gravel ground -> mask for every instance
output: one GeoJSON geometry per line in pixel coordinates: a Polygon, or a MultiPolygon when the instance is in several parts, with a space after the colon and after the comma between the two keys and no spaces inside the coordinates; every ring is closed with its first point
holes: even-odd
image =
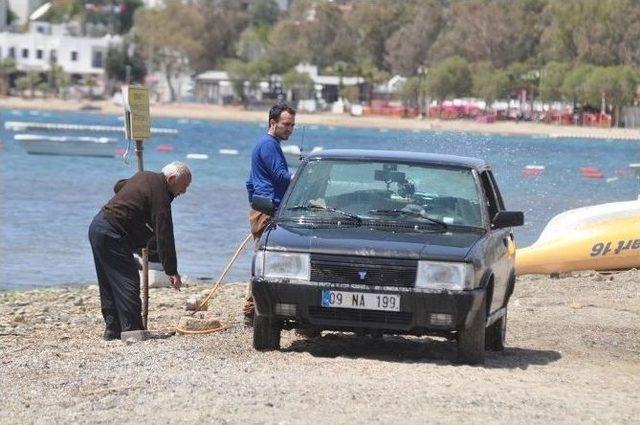
{"type": "MultiPolygon", "coordinates": [[[[284,330],[281,352],[258,353],[251,348],[251,332],[243,327],[240,313],[246,286],[239,284],[227,285],[211,303],[210,311],[232,327],[221,333],[196,336],[178,336],[128,345],[118,341],[106,342],[101,339],[102,325],[96,287],[0,293],[0,423],[257,423],[280,424],[303,423],[510,423],[640,423],[640,272],[633,271],[607,276],[589,272],[558,279],[529,276],[520,279],[510,305],[507,349],[502,353],[488,353],[485,367],[455,365],[455,343],[435,338],[385,337],[381,339],[326,332],[319,338],[306,340],[284,330]]],[[[195,284],[179,293],[166,289],[151,290],[150,329],[171,329],[182,315],[187,296],[200,293],[207,287],[195,284]]]]}

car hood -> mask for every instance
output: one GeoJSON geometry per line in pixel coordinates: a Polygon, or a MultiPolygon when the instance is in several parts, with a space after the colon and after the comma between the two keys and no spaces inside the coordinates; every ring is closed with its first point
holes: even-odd
{"type": "Polygon", "coordinates": [[[484,235],[480,232],[453,230],[443,232],[438,230],[434,231],[395,231],[364,226],[338,226],[315,228],[307,226],[284,224],[280,223],[270,229],[266,239],[267,249],[272,250],[338,255],[415,259],[425,259],[449,261],[460,261],[464,260],[472,246],[484,235]]]}

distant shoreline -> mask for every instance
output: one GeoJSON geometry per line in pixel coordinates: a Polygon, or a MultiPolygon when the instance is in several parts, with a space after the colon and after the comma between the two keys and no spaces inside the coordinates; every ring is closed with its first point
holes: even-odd
{"type": "MultiPolygon", "coordinates": [[[[299,113],[297,125],[315,125],[417,131],[451,131],[512,136],[532,136],[556,138],[572,138],[609,140],[631,140],[640,141],[640,129],[600,128],[565,126],[539,123],[504,121],[489,124],[466,120],[449,120],[405,118],[378,116],[365,116],[357,117],[346,114],[320,113],[313,114],[299,113]]],[[[240,107],[191,103],[151,104],[151,117],[166,117],[253,122],[266,122],[267,111],[244,110],[240,107]]],[[[122,107],[110,101],[66,101],[58,99],[26,99],[15,97],[0,98],[0,108],[21,109],[79,111],[84,107],[96,108],[92,112],[117,115],[123,113],[122,107]]]]}

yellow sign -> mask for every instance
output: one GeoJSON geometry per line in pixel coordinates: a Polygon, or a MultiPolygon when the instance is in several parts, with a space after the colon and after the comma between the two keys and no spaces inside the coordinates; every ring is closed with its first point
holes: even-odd
{"type": "Polygon", "coordinates": [[[125,121],[127,126],[127,138],[134,140],[142,140],[150,137],[150,123],[149,100],[148,88],[141,86],[128,86],[125,98],[125,105],[127,117],[125,121]]]}

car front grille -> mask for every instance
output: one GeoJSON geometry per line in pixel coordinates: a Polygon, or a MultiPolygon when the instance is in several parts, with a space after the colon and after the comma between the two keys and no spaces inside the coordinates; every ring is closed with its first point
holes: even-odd
{"type": "Polygon", "coordinates": [[[417,268],[417,260],[351,257],[311,254],[311,281],[347,284],[362,284],[372,286],[414,287],[417,268]]]}
{"type": "Polygon", "coordinates": [[[322,319],[339,320],[357,322],[365,322],[383,324],[408,325],[412,320],[412,313],[408,312],[390,312],[384,311],[366,310],[339,308],[331,308],[316,306],[309,306],[309,316],[314,319],[322,319]]]}

